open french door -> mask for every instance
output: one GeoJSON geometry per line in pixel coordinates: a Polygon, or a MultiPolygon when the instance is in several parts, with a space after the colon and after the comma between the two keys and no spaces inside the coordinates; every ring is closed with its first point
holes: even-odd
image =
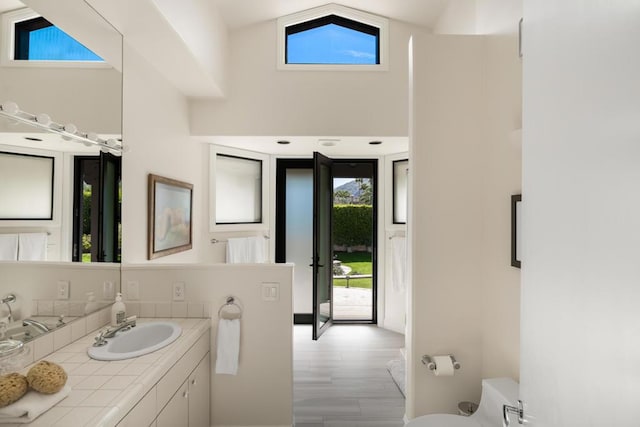
{"type": "Polygon", "coordinates": [[[120,262],[119,228],[120,220],[120,199],[119,195],[121,176],[121,161],[120,157],[100,152],[100,174],[98,236],[98,261],[103,262],[120,262]]]}
{"type": "Polygon", "coordinates": [[[333,308],[332,303],[333,273],[332,222],[333,200],[333,181],[332,160],[314,151],[313,190],[313,249],[312,256],[313,278],[313,340],[317,340],[331,325],[333,308]]]}

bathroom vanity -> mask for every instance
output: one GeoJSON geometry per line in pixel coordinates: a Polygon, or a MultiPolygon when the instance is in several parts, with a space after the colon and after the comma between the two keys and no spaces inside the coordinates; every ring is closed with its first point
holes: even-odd
{"type": "MultiPolygon", "coordinates": [[[[210,408],[210,318],[175,318],[166,320],[179,324],[183,330],[181,336],[171,344],[154,352],[136,358],[113,361],[100,361],[89,358],[86,351],[94,342],[95,330],[42,358],[60,364],[68,374],[67,384],[71,387],[71,394],[32,422],[31,426],[99,426],[103,427],[120,426],[209,426],[210,408]]],[[[139,325],[159,319],[142,318],[138,319],[139,325]]],[[[16,427],[20,425],[4,424],[16,427]]]]}

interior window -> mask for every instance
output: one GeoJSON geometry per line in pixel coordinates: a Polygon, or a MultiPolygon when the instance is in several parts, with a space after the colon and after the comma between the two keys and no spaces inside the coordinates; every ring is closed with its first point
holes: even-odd
{"type": "Polygon", "coordinates": [[[309,21],[286,27],[286,40],[285,63],[290,64],[380,64],[380,29],[376,27],[335,15],[330,15],[309,21]]]}
{"type": "Polygon", "coordinates": [[[63,61],[103,61],[101,58],[57,27],[42,17],[38,17],[14,23],[14,60],[63,61]]]}
{"type": "Polygon", "coordinates": [[[216,217],[216,224],[249,224],[262,222],[262,161],[258,160],[221,154],[216,154],[216,161],[215,179],[216,217]]]}
{"type": "Polygon", "coordinates": [[[406,224],[407,218],[408,177],[409,160],[399,160],[393,162],[393,224],[406,224]]]}

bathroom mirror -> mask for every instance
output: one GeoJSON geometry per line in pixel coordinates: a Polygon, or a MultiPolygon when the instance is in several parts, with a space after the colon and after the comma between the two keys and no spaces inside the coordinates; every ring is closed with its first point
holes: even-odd
{"type": "MultiPolygon", "coordinates": [[[[60,3],[43,0],[0,0],[0,13],[2,20],[0,39],[0,103],[11,101],[16,103],[21,111],[36,115],[44,113],[54,122],[65,125],[72,124],[81,132],[94,133],[103,139],[121,140],[122,126],[122,36],[84,0],[66,0],[60,3]],[[39,16],[47,20],[66,34],[103,60],[73,61],[11,60],[17,53],[18,30],[15,24],[35,21],[39,16]]],[[[52,158],[54,165],[51,218],[22,215],[0,220],[0,234],[33,234],[46,235],[46,261],[119,262],[120,223],[119,190],[119,159],[102,155],[96,146],[86,146],[79,142],[65,140],[59,135],[42,131],[36,128],[0,116],[0,152],[52,158]],[[105,181],[111,186],[110,193],[102,197],[101,192],[106,186],[105,181]]],[[[30,40],[32,51],[36,45],[37,30],[33,30],[25,39],[30,40]]],[[[13,180],[14,188],[19,192],[24,179],[23,173],[21,178],[13,180]]],[[[5,197],[0,204],[7,206],[13,199],[5,197]]],[[[9,156],[17,161],[20,156],[9,156]]]]}
{"type": "MultiPolygon", "coordinates": [[[[13,293],[17,298],[12,305],[14,320],[6,329],[15,328],[13,335],[18,338],[27,331],[20,329],[25,318],[40,321],[53,330],[61,315],[67,324],[111,302],[120,288],[120,264],[110,262],[72,262],[74,220],[73,216],[74,172],[79,159],[98,159],[100,151],[77,142],[64,140],[59,136],[0,117],[0,151],[54,157],[53,202],[53,220],[0,220],[0,234],[47,233],[47,262],[26,262],[0,261],[0,298],[13,293]],[[60,283],[68,283],[68,299],[59,299],[60,283]],[[88,292],[94,292],[96,303],[88,305],[88,292]]],[[[0,102],[13,101],[24,111],[35,114],[46,113],[55,122],[64,124],[73,123],[80,131],[97,133],[101,138],[122,138],[122,36],[84,0],[51,1],[47,0],[0,0],[0,16],[7,12],[29,8],[61,29],[106,61],[99,64],[22,64],[8,63],[2,49],[0,64],[0,102]]],[[[95,162],[86,161],[83,166],[87,175],[96,176],[95,162]]],[[[8,320],[9,311],[4,304],[0,304],[0,325],[8,320]]],[[[8,39],[7,32],[0,30],[0,46],[8,39]]],[[[0,199],[0,204],[11,202],[0,199]]]]}

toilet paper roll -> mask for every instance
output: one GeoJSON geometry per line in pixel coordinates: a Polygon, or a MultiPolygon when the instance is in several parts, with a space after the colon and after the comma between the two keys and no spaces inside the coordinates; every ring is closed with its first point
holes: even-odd
{"type": "Polygon", "coordinates": [[[447,356],[435,356],[431,359],[436,363],[436,368],[434,371],[435,376],[452,376],[454,373],[454,368],[453,363],[450,356],[446,355],[447,356]]]}

